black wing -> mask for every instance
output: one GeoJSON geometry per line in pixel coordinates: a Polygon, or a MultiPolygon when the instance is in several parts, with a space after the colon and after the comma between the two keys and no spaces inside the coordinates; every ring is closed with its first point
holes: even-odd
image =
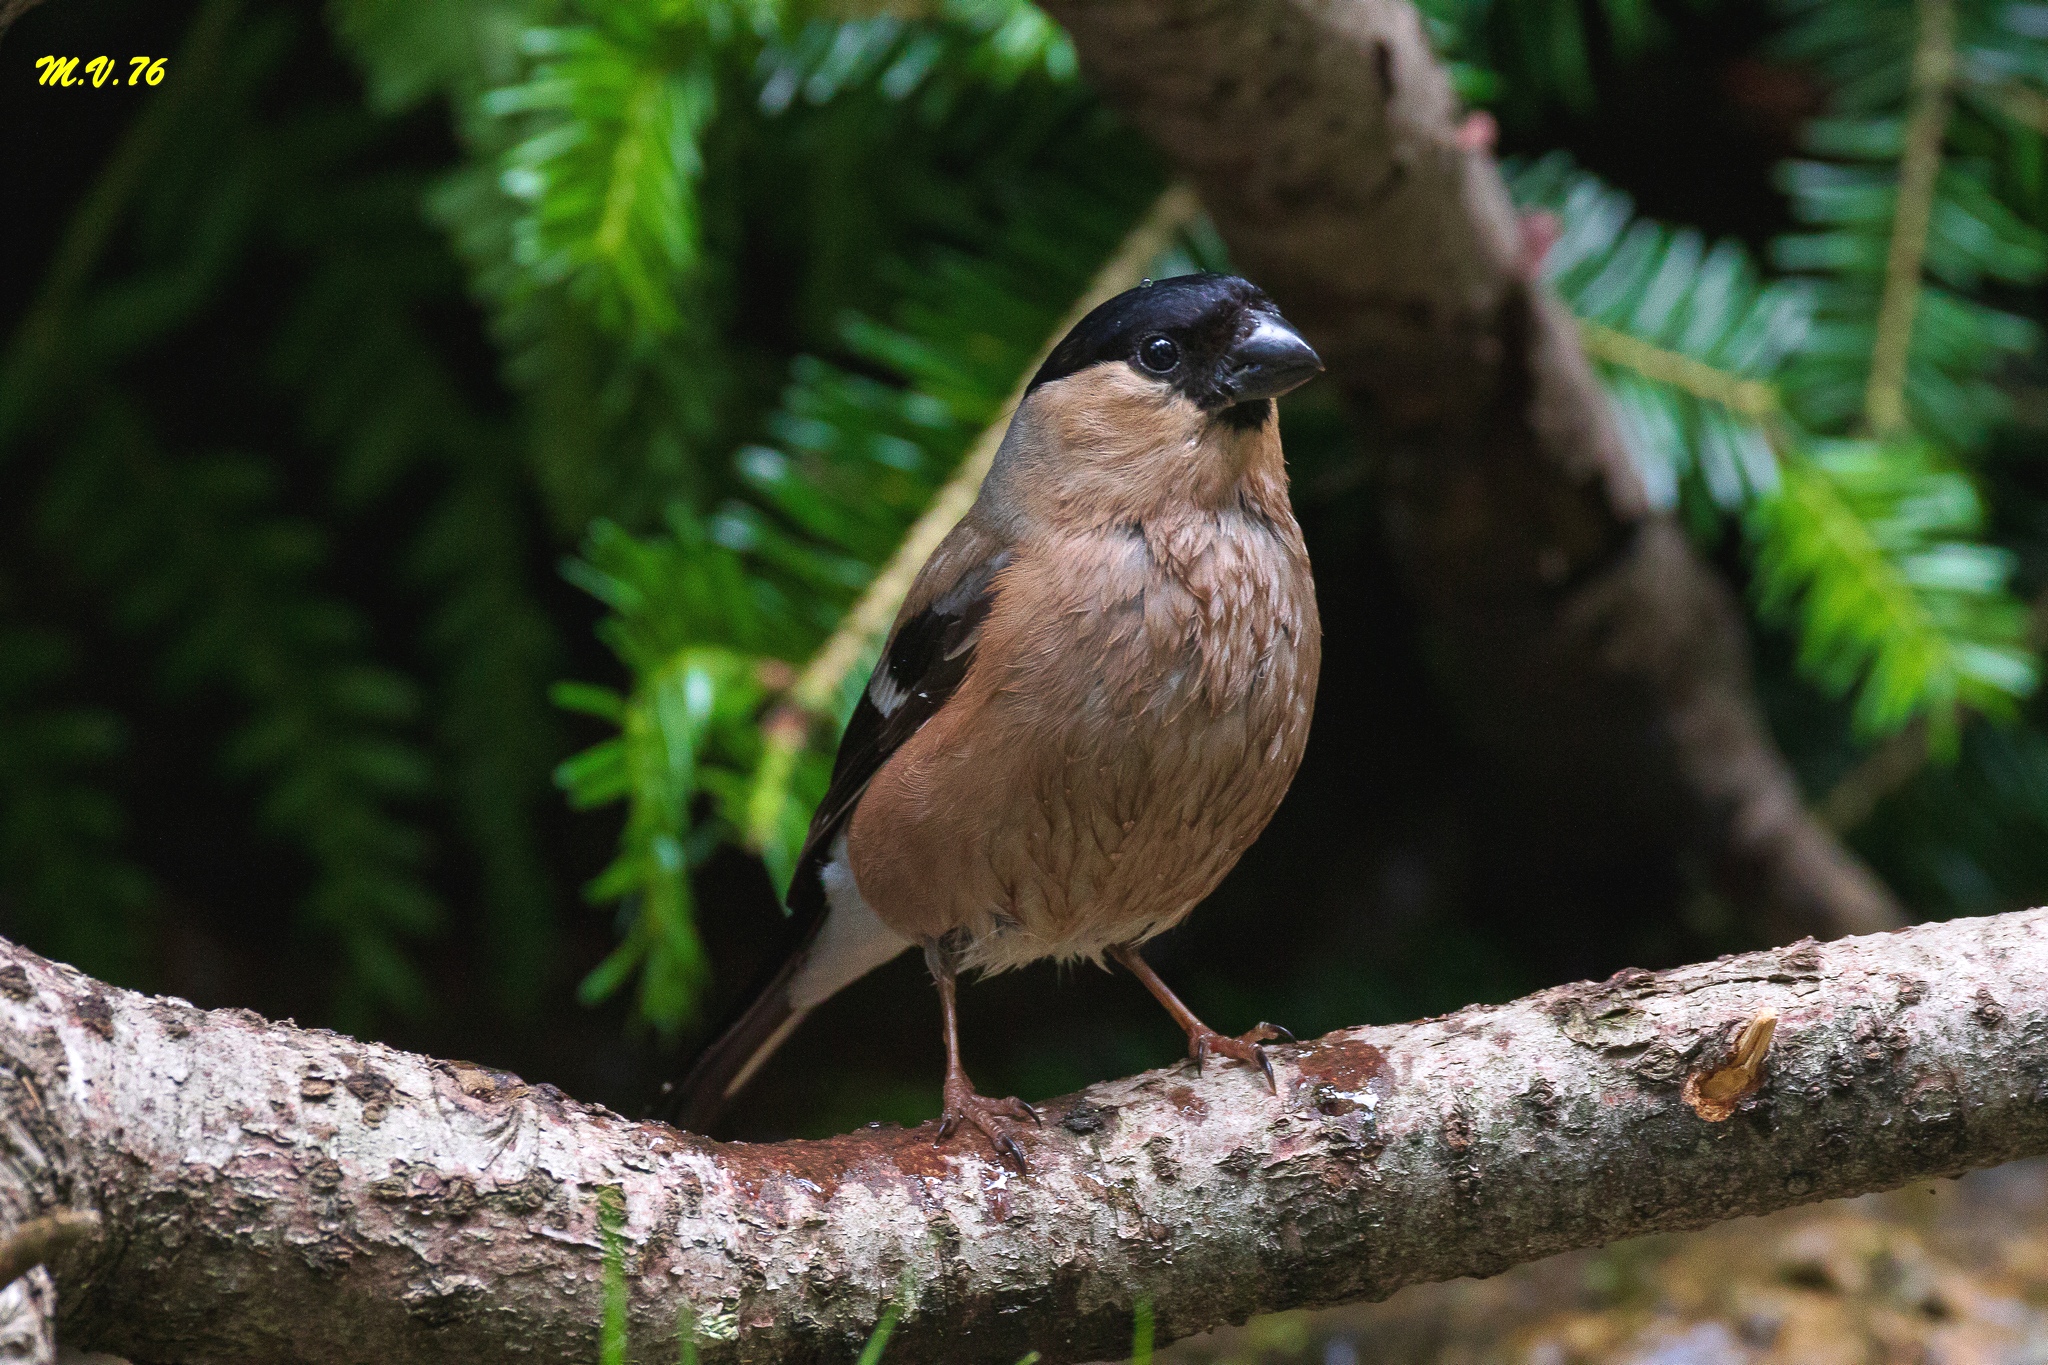
{"type": "Polygon", "coordinates": [[[995,578],[1010,559],[1005,551],[976,562],[945,592],[902,624],[887,645],[840,743],[829,790],[813,819],[787,898],[792,913],[784,949],[682,1082],[660,1106],[668,1117],[695,1131],[706,1131],[736,1087],[735,1081],[755,1067],[794,1014],[788,990],[808,961],[809,949],[822,928],[829,908],[819,874],[833,844],[872,777],[888,759],[955,692],[968,672],[982,626],[995,599],[995,578]]]}
{"type": "Polygon", "coordinates": [[[821,923],[826,907],[820,873],[833,843],[877,770],[953,695],[968,672],[985,621],[996,598],[996,577],[1011,559],[1007,549],[982,560],[922,610],[906,620],[889,641],[842,736],[828,790],[814,816],[788,894],[788,904],[799,922],[821,923]]]}

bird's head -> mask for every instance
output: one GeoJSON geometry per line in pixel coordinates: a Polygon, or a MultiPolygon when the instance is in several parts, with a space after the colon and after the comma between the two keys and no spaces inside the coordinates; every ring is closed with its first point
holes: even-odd
{"type": "Polygon", "coordinates": [[[1271,400],[1301,385],[1323,369],[1321,361],[1260,289],[1239,277],[1200,273],[1145,283],[1112,298],[1089,312],[1055,347],[1032,381],[1032,390],[1087,374],[1103,366],[1121,367],[1146,382],[1185,400],[1212,418],[1240,427],[1260,425],[1271,413],[1271,400]]]}
{"type": "Polygon", "coordinates": [[[997,463],[996,483],[1025,504],[1057,500],[1063,513],[1117,517],[1166,502],[1216,503],[1233,496],[1236,482],[1263,463],[1281,478],[1273,400],[1320,373],[1323,363],[1261,290],[1241,278],[1205,273],[1147,282],[1094,308],[1057,344],[1034,377],[997,463]]]}

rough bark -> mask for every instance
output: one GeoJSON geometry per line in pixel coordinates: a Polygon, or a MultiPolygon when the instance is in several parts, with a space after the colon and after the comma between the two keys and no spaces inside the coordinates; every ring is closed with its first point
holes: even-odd
{"type": "Polygon", "coordinates": [[[601,1293],[603,1191],[622,1199],[636,1357],[666,1359],[680,1313],[695,1316],[709,1361],[849,1360],[891,1300],[903,1302],[891,1363],[1096,1359],[1121,1353],[1137,1298],[1149,1298],[1166,1339],[1266,1310],[1384,1295],[1405,1283],[1487,1273],[1555,1251],[1866,1191],[2048,1151],[2048,910],[1742,956],[1659,974],[1633,972],[1404,1026],[1351,1029],[1276,1054],[1279,1094],[1243,1066],[1151,1072],[1047,1103],[1044,1126],[1025,1135],[1032,1175],[1011,1176],[966,1135],[935,1150],[932,1126],[769,1145],[722,1144],[612,1114],[496,1071],[116,990],[0,943],[0,1212],[11,1226],[59,1207],[98,1213],[103,1234],[55,1262],[67,1343],[166,1364],[595,1360],[601,1293]],[[1777,1031],[1753,1075],[1736,1041],[1770,1013],[1777,1031]],[[1735,1111],[1725,1122],[1703,1117],[1716,1095],[1735,1111]]]}
{"type": "Polygon", "coordinates": [[[1885,889],[1812,818],[1753,701],[1744,628],[1728,592],[1669,517],[1652,512],[1565,310],[1533,279],[1541,245],[1523,232],[1483,136],[1463,131],[1450,87],[1405,0],[1045,0],[1075,38],[1085,69],[1197,186],[1242,270],[1266,288],[1321,352],[1370,432],[1390,545],[1422,610],[1442,671],[1475,733],[1540,800],[1525,806],[1595,863],[1616,851],[1658,846],[1695,868],[1777,940],[1890,928],[1902,917],[1885,889]]]}

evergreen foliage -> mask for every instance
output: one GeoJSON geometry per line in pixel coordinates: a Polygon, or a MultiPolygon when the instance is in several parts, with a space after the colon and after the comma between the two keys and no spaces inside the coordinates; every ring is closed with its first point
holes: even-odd
{"type": "Polygon", "coordinates": [[[1418,6],[1429,25],[1434,44],[1449,63],[1460,96],[1471,102],[1500,106],[1526,117],[1553,100],[1581,113],[1594,107],[1597,97],[1594,69],[1595,51],[1603,38],[1620,61],[1636,58],[1663,36],[1664,27],[1654,7],[1643,0],[1598,0],[1590,5],[1574,0],[1421,0],[1418,6]]]}
{"type": "MultiPolygon", "coordinates": [[[[255,800],[258,823],[304,862],[299,935],[336,953],[335,1017],[365,1026],[381,1011],[421,1009],[427,994],[405,945],[441,925],[441,896],[425,873],[432,846],[419,805],[448,780],[483,863],[493,930],[525,963],[505,966],[507,994],[529,999],[551,917],[550,893],[533,857],[531,819],[546,782],[551,626],[538,616],[517,569],[530,552],[520,491],[505,488],[491,455],[503,432],[464,393],[420,316],[456,282],[443,250],[418,220],[419,176],[387,167],[379,123],[342,108],[275,122],[265,111],[318,36],[281,11],[245,17],[220,0],[203,8],[177,66],[208,95],[156,105],[78,214],[59,273],[10,349],[0,383],[0,463],[10,488],[6,579],[39,586],[8,593],[0,641],[30,666],[8,672],[15,706],[95,645],[99,666],[138,651],[151,682],[130,703],[197,716],[232,715],[213,738],[224,778],[255,800]],[[396,657],[337,585],[338,540],[363,535],[417,477],[440,490],[414,530],[399,590],[430,595],[421,667],[396,657]],[[152,389],[129,378],[139,365],[185,347],[233,358],[221,367],[254,387],[152,389]],[[224,314],[226,281],[248,270],[277,270],[295,286],[254,317],[224,314]],[[53,596],[92,623],[92,638],[33,624],[53,596]],[[193,403],[238,416],[226,438],[189,439],[193,403]],[[299,467],[240,445],[303,451],[299,467]],[[439,735],[419,719],[431,689],[439,735]]],[[[7,726],[6,829],[34,850],[0,871],[11,916],[84,964],[123,977],[139,971],[148,936],[138,918],[162,892],[126,847],[117,774],[128,728],[104,709],[56,704],[7,726]]]]}
{"type": "MultiPolygon", "coordinates": [[[[1864,743],[1898,735],[1960,765],[1914,783],[1967,793],[1974,820],[1908,796],[1889,816],[1877,857],[1919,907],[1991,908],[2040,868],[2003,850],[2037,843],[2047,817],[2033,729],[2012,737],[1962,733],[1970,715],[2017,721],[2039,680],[2034,615],[2013,593],[2017,568],[2036,548],[1995,538],[1985,483],[1998,473],[2020,517],[2035,505],[2028,474],[1991,464],[2014,456],[2012,392],[2041,341],[2037,319],[2016,309],[2048,272],[2042,181],[2045,10],[2027,5],[1849,4],[1795,0],[1778,49],[1828,80],[1832,106],[1803,130],[1808,157],[1784,164],[1779,180],[1803,229],[1772,244],[1771,260],[1784,274],[1768,284],[1735,242],[1706,248],[1697,233],[1633,219],[1628,200],[1552,155],[1517,175],[1517,196],[1562,220],[1545,272],[1581,317],[1653,500],[1678,509],[1709,544],[1730,514],[1744,526],[1761,619],[1793,629],[1799,670],[1828,695],[1853,699],[1848,719],[1864,743]]],[[[1838,742],[1826,758],[1810,737],[1804,747],[1810,768],[1841,773],[1850,748],[1838,742]]]]}
{"type": "MultiPolygon", "coordinates": [[[[1618,419],[1655,505],[1682,508],[1695,531],[1710,541],[1728,513],[1744,517],[1752,540],[1760,608],[1769,618],[1791,620],[1800,632],[1800,662],[1812,679],[1835,695],[1856,694],[1854,716],[1861,733],[1879,739],[1925,717],[1941,745],[1952,745],[1960,707],[2006,717],[2037,681],[2025,610],[2006,590],[2014,563],[2010,551],[1980,542],[1984,510],[1973,481],[1926,438],[1896,432],[1886,441],[1818,433],[1856,430],[1873,326],[1868,306],[1861,322],[1829,318],[1826,298],[1851,286],[1802,276],[1765,282],[1738,243],[1725,241],[1707,249],[1699,233],[1634,218],[1629,200],[1554,156],[1519,173],[1514,186],[1523,203],[1558,214],[1562,232],[1545,260],[1546,275],[1584,321],[1588,346],[1603,363],[1618,419]],[[1843,388],[1837,373],[1847,358],[1858,400],[1846,412],[1814,396],[1843,388]]],[[[1915,352],[1908,382],[1950,393],[1977,392],[1979,407],[1999,401],[1987,356],[1969,367],[1929,347],[1915,352]]]]}
{"type": "MultiPolygon", "coordinates": [[[[62,633],[15,617],[0,638],[0,813],[0,863],[6,867],[6,889],[24,929],[50,945],[52,954],[114,974],[135,969],[129,953],[141,940],[139,918],[151,895],[150,878],[124,854],[126,823],[121,803],[106,781],[106,769],[129,739],[119,716],[103,708],[71,704],[61,689],[76,684],[79,648],[62,633]]],[[[7,583],[3,604],[18,611],[20,589],[7,583]]]]}
{"type": "MultiPolygon", "coordinates": [[[[780,889],[871,655],[838,673],[834,697],[796,707],[790,690],[957,468],[1078,293],[1165,187],[1163,168],[1087,91],[1066,36],[1025,0],[950,0],[854,13],[800,0],[332,0],[328,25],[361,70],[363,99],[288,101],[322,37],[289,13],[206,0],[164,90],[86,200],[0,370],[0,901],[10,928],[91,969],[133,979],[182,875],[137,837],[132,773],[160,724],[201,729],[223,785],[300,868],[296,936],[334,967],[335,1017],[353,1024],[427,1005],[415,950],[435,933],[473,935],[497,1009],[530,1009],[554,980],[570,881],[617,916],[618,947],[582,985],[590,1003],[631,990],[640,1016],[670,1033],[696,1019],[714,969],[699,937],[692,878],[721,847],[760,856],[780,889]],[[615,821],[616,853],[596,876],[548,851],[549,773],[571,806],[615,821]],[[185,352],[234,355],[212,388],[186,391],[145,377],[185,352]],[[466,357],[435,318],[478,307],[495,353],[466,357]],[[430,166],[389,157],[394,145],[451,127],[430,166]],[[582,659],[587,609],[617,667],[582,659]],[[566,608],[548,594],[557,572],[589,598],[566,608]]],[[[1755,254],[1636,214],[1631,199],[1552,154],[1514,172],[1517,199],[1560,220],[1544,271],[1578,316],[1650,495],[1746,576],[1755,610],[1802,684],[1765,658],[1794,757],[1821,789],[1877,744],[1925,737],[1938,762],[1872,817],[1872,851],[1923,910],[1984,908],[2048,888],[2048,860],[2009,853],[2048,827],[2048,772],[2027,593],[2048,569],[2048,486],[2020,417],[2039,351],[2039,286],[2048,270],[2048,9],[1978,0],[1792,0],[1778,53],[1821,74],[1832,99],[1780,179],[1801,229],[1755,254]]],[[[1467,96],[1527,122],[1548,105],[1596,109],[1599,64],[1649,50],[1666,28],[1648,0],[1428,0],[1425,13],[1467,96]]],[[[1225,262],[1211,232],[1197,227],[1158,273],[1225,262]]]]}

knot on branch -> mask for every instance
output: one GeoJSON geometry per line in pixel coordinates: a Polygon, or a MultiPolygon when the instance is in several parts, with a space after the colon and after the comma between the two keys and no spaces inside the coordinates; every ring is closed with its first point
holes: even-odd
{"type": "Polygon", "coordinates": [[[1741,1032],[1729,1057],[1718,1067],[1694,1073],[1688,1077],[1682,1092],[1683,1099],[1703,1119],[1709,1122],[1722,1122],[1729,1118],[1741,1102],[1760,1089],[1764,1064],[1774,1038],[1778,1017],[1776,1011],[1765,1009],[1750,1021],[1741,1032]]]}

